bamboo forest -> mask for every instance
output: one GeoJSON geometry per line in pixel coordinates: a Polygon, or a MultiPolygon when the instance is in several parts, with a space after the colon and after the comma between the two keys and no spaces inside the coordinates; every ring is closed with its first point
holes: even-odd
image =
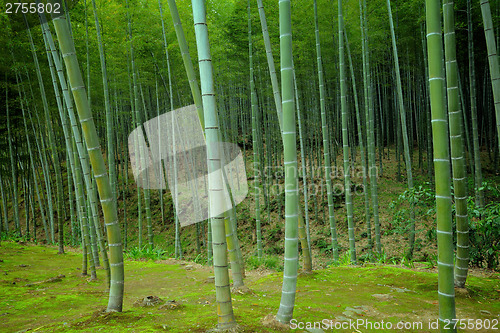
{"type": "Polygon", "coordinates": [[[31,0],[20,2],[0,1],[0,332],[381,332],[500,332],[500,2],[496,0],[31,0]]]}

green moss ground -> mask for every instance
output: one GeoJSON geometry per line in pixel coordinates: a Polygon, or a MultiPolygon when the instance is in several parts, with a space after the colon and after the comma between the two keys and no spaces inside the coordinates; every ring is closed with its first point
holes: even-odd
{"type": "MultiPolygon", "coordinates": [[[[145,261],[126,261],[125,268],[126,277],[124,307],[123,313],[102,313],[108,303],[103,270],[98,270],[98,281],[88,281],[88,277],[81,276],[81,253],[74,251],[58,256],[56,246],[35,246],[3,241],[0,246],[0,305],[0,332],[182,332],[204,332],[216,326],[216,314],[214,285],[206,280],[212,273],[210,268],[171,259],[159,262],[145,261]],[[148,295],[159,296],[164,301],[173,300],[182,305],[173,310],[161,309],[157,307],[133,307],[134,302],[148,295]],[[65,276],[58,282],[46,281],[61,274],[65,276]]],[[[437,276],[435,272],[424,268],[411,270],[398,267],[375,265],[366,265],[362,267],[337,267],[316,271],[312,274],[299,276],[294,317],[299,322],[312,322],[326,319],[341,320],[345,317],[353,320],[364,319],[374,322],[423,322],[423,329],[402,330],[406,332],[429,332],[428,323],[437,319],[437,276]],[[383,295],[377,298],[375,294],[383,295]]],[[[263,326],[262,319],[267,315],[276,313],[280,300],[282,273],[250,271],[246,281],[252,292],[247,294],[233,293],[234,311],[242,332],[274,332],[274,330],[263,326]]],[[[456,304],[458,317],[465,319],[500,320],[500,273],[479,274],[475,271],[468,281],[467,292],[457,292],[456,304]]],[[[380,330],[360,328],[357,332],[380,332],[380,330]]],[[[492,332],[484,329],[469,332],[492,332]]],[[[348,329],[339,332],[356,332],[348,329]]],[[[304,332],[299,329],[289,331],[304,332]]]]}

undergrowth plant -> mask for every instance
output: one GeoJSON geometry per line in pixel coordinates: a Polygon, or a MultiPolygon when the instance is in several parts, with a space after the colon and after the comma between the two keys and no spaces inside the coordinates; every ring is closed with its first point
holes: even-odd
{"type": "Polygon", "coordinates": [[[401,259],[400,262],[401,267],[411,268],[411,269],[415,268],[414,261],[405,254],[401,259]]]}
{"type": "Polygon", "coordinates": [[[476,206],[475,202],[473,198],[469,198],[468,203],[469,221],[470,259],[470,263],[475,266],[496,269],[499,267],[500,247],[500,202],[493,202],[488,204],[483,208],[476,206]]]}
{"type": "Polygon", "coordinates": [[[336,266],[349,266],[351,263],[350,257],[350,253],[349,251],[345,251],[342,255],[340,255],[338,262],[335,264],[332,265],[336,266]]]}
{"type": "Polygon", "coordinates": [[[435,192],[433,191],[429,182],[426,182],[421,185],[417,185],[411,189],[405,190],[397,199],[392,201],[389,205],[389,208],[394,212],[393,219],[391,222],[392,228],[388,228],[386,232],[387,235],[396,234],[401,234],[408,235],[410,231],[410,224],[408,223],[410,215],[410,207],[413,205],[415,212],[415,216],[418,216],[422,219],[430,217],[434,215],[435,211],[434,201],[435,197],[435,192]]]}
{"type": "Polygon", "coordinates": [[[256,269],[260,267],[263,267],[271,270],[282,271],[283,269],[282,265],[279,258],[274,256],[265,255],[260,259],[256,256],[251,256],[247,258],[246,263],[248,268],[251,269],[256,269]]]}
{"type": "Polygon", "coordinates": [[[124,252],[125,257],[129,259],[136,260],[146,259],[147,260],[161,260],[167,258],[167,253],[165,250],[158,247],[151,248],[147,245],[142,247],[131,247],[124,252]]]}

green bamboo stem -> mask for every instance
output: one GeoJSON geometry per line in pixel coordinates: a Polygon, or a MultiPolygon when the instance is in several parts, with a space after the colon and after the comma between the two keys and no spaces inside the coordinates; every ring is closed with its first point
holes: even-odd
{"type": "Polygon", "coordinates": [[[346,31],[344,29],[345,44],[347,51],[350,67],[350,72],[354,96],[356,118],[357,132],[359,144],[359,151],[361,159],[361,163],[363,170],[362,174],[363,182],[363,190],[365,205],[365,217],[367,232],[368,246],[368,250],[371,255],[373,246],[372,236],[372,232],[370,214],[370,205],[368,189],[367,174],[366,170],[368,169],[367,164],[365,153],[365,147],[364,149],[361,121],[357,91],[356,83],[348,39],[346,31]]]}
{"type": "MultiPolygon", "coordinates": [[[[283,135],[283,117],[281,96],[274,64],[274,59],[272,53],[266,18],[263,5],[261,0],[257,0],[261,24],[266,51],[266,54],[272,86],[277,115],[279,122],[279,128],[281,136],[283,135]]],[[[310,252],[310,235],[308,234],[309,226],[308,212],[306,210],[306,220],[305,225],[300,210],[300,205],[298,213],[299,217],[298,224],[299,240],[303,249],[304,269],[307,272],[312,271],[312,258],[310,252]]],[[[297,108],[299,108],[297,88],[296,90],[297,108]]],[[[278,211],[281,212],[281,201],[278,201],[279,206],[278,211]]],[[[296,85],[295,76],[295,71],[293,71],[294,81],[294,85],[296,85]]],[[[283,136],[280,141],[284,143],[283,136]]],[[[305,207],[308,208],[307,202],[305,207]]],[[[292,60],[292,66],[293,64],[293,58],[292,60]]]]}
{"type": "MultiPolygon", "coordinates": [[[[43,34],[52,55],[63,93],[65,105],[68,113],[73,134],[76,144],[80,163],[74,162],[75,167],[81,168],[85,182],[88,198],[87,203],[90,209],[87,215],[89,242],[90,249],[89,254],[93,256],[94,264],[99,267],[99,259],[97,246],[98,241],[103,260],[103,267],[106,272],[107,283],[110,284],[110,272],[107,252],[104,239],[101,232],[97,209],[97,197],[95,185],[91,178],[91,173],[88,154],[84,147],[83,139],[80,133],[74,112],[73,103],[67,82],[63,74],[63,68],[48,26],[43,15],[41,16],[42,30],[43,34]]],[[[66,127],[65,119],[63,123],[63,128],[66,127]]],[[[66,116],[61,116],[63,120],[66,116]]]]}
{"type": "MultiPolygon", "coordinates": [[[[165,28],[162,9],[161,0],[158,0],[159,10],[162,28],[163,44],[165,50],[165,54],[167,63],[168,78],[169,88],[169,92],[170,110],[172,111],[174,110],[173,99],[171,72],[170,62],[168,50],[168,44],[167,44],[165,28]]],[[[160,201],[162,217],[162,222],[165,219],[164,214],[163,191],[163,189],[160,189],[160,201]]],[[[158,83],[156,79],[156,88],[157,110],[157,115],[160,116],[160,110],[158,94],[158,83]]],[[[159,140],[158,147],[161,152],[161,139],[162,135],[161,134],[162,129],[159,125],[159,140]]],[[[178,220],[176,212],[174,208],[174,218],[176,224],[178,220]]]]}
{"type": "MultiPolygon", "coordinates": [[[[76,195],[78,200],[80,209],[79,212],[81,224],[81,227],[83,235],[82,240],[83,240],[82,244],[84,248],[83,254],[82,275],[87,275],[86,265],[87,261],[87,256],[89,262],[91,273],[91,280],[97,279],[94,259],[93,258],[90,240],[89,221],[87,213],[82,181],[82,169],[78,162],[78,156],[77,149],[74,149],[73,157],[75,165],[75,176],[74,180],[77,191],[76,195]]],[[[76,138],[73,142],[73,147],[76,148],[76,138]]]]}
{"type": "Polygon", "coordinates": [[[234,213],[234,205],[231,211],[225,213],[224,221],[226,233],[226,241],[228,245],[228,252],[231,266],[231,270],[233,281],[233,291],[234,291],[244,286],[243,277],[243,267],[241,267],[243,261],[238,257],[238,253],[237,249],[240,247],[236,244],[234,244],[235,238],[237,241],[237,238],[233,237],[236,231],[234,225],[233,221],[236,217],[234,213]]]}
{"type": "MultiPolygon", "coordinates": [[[[182,27],[175,0],[168,0],[168,3],[177,38],[181,52],[183,61],[188,78],[192,94],[196,107],[201,126],[203,131],[205,130],[204,111],[203,113],[202,99],[200,89],[196,80],[196,76],[189,52],[186,39],[182,27]]],[[[238,254],[238,259],[240,263],[232,269],[233,279],[235,279],[234,274],[240,274],[234,270],[235,268],[240,267],[242,277],[244,274],[244,264],[240,249],[236,231],[236,221],[234,216],[233,223],[234,232],[231,233],[228,229],[226,232],[231,234],[233,239],[228,245],[229,246],[228,250],[232,252],[231,246],[236,246],[236,251],[238,254]]],[[[208,220],[207,245],[207,261],[211,265],[213,252],[212,245],[212,231],[210,219],[208,220]]]]}
{"type": "Polygon", "coordinates": [[[204,114],[202,102],[202,96],[196,79],[196,75],[191,58],[189,52],[188,45],[184,33],[177,8],[175,0],[168,0],[168,4],[170,11],[181,53],[182,57],[189,83],[191,91],[196,107],[198,116],[202,125],[202,129],[204,130],[204,114]]]}
{"type": "Polygon", "coordinates": [[[251,14],[250,7],[250,0],[247,1],[248,23],[249,56],[250,80],[251,109],[252,129],[252,138],[253,156],[254,160],[253,164],[254,178],[254,188],[255,210],[256,237],[257,241],[257,255],[259,260],[262,260],[263,250],[262,242],[261,223],[260,198],[261,187],[260,180],[260,155],[259,153],[261,140],[257,129],[258,125],[257,119],[258,107],[258,103],[255,88],[253,63],[252,40],[251,14]]]}
{"type": "MultiPolygon", "coordinates": [[[[129,5],[127,0],[127,13],[128,29],[130,45],[130,50],[131,68],[132,74],[133,92],[132,115],[133,123],[138,127],[142,128],[142,125],[139,119],[139,98],[138,94],[137,83],[134,54],[131,23],[129,5]]],[[[143,242],[142,210],[141,190],[137,185],[138,212],[138,217],[137,221],[138,225],[138,245],[142,250],[143,242]]],[[[137,162],[142,164],[143,162],[142,156],[145,154],[141,153],[142,145],[140,149],[135,143],[134,145],[134,153],[137,162]]],[[[143,192],[145,193],[145,189],[143,192]]]]}
{"type": "MultiPolygon", "coordinates": [[[[350,172],[349,149],[348,126],[348,115],[346,93],[347,91],[345,69],[344,40],[344,33],[342,7],[342,0],[338,0],[338,23],[339,57],[340,84],[342,123],[343,160],[344,174],[344,188],[347,218],[350,256],[351,264],[356,265],[355,235],[354,230],[353,207],[351,188],[350,172]]],[[[317,24],[317,11],[316,0],[314,0],[316,21],[316,31],[317,49],[319,49],[319,34],[317,24]]],[[[318,68],[320,65],[321,60],[320,53],[318,50],[318,68]]],[[[321,84],[320,89],[322,88],[323,84],[321,84]]]]}
{"type": "Polygon", "coordinates": [[[438,243],[438,290],[440,331],[456,332],[452,324],[445,329],[445,322],[456,320],[455,309],[454,272],[453,258],[454,254],[451,211],[452,207],[451,196],[450,163],[448,128],[446,113],[444,88],[443,53],[440,13],[440,1],[426,0],[426,7],[427,37],[429,66],[429,80],[432,120],[432,124],[436,194],[437,239],[438,243]]]}
{"type": "MultiPolygon", "coordinates": [[[[232,207],[229,211],[230,225],[229,230],[226,224],[226,238],[228,246],[228,251],[231,264],[231,270],[233,281],[233,289],[241,288],[244,284],[243,279],[245,276],[245,264],[239,243],[239,240],[237,234],[237,218],[234,199],[232,195],[230,196],[232,207]]],[[[226,177],[225,171],[222,176],[226,177]]],[[[228,184],[227,178],[225,183],[228,184]]]]}
{"type": "MultiPolygon", "coordinates": [[[[42,189],[41,194],[42,200],[47,201],[48,209],[48,214],[50,214],[51,204],[51,197],[49,196],[51,193],[50,188],[50,184],[48,180],[48,172],[44,160],[45,154],[42,154],[42,151],[40,149],[41,145],[36,134],[34,136],[37,149],[41,166],[40,168],[44,179],[46,192],[46,198],[44,198],[45,193],[42,189]]],[[[48,229],[45,236],[47,244],[51,243],[50,224],[50,215],[49,220],[48,229]]],[[[28,116],[31,124],[31,129],[33,133],[36,133],[34,123],[30,112],[28,112],[28,116]]],[[[35,115],[37,115],[36,110],[36,105],[34,105],[35,111],[35,115]]],[[[32,98],[34,96],[32,93],[32,98]]],[[[31,91],[31,85],[30,88],[31,91]]]]}
{"type": "MultiPolygon", "coordinates": [[[[70,173],[75,174],[75,164],[73,158],[72,142],[70,136],[70,131],[68,127],[66,115],[64,114],[63,107],[57,82],[56,70],[50,53],[51,52],[48,40],[46,34],[46,26],[42,26],[42,33],[44,41],[46,54],[48,60],[51,77],[56,99],[56,101],[63,130],[68,158],[69,162],[66,166],[70,165],[70,168],[68,168],[68,175],[70,173]]],[[[72,202],[70,199],[70,205],[72,207],[72,202]]],[[[69,107],[67,103],[65,107],[69,107]]],[[[66,88],[66,93],[69,94],[67,90],[66,88]]],[[[70,206],[71,213],[73,212],[70,206]]],[[[67,187],[70,188],[70,186],[67,187]]]]}
{"type": "Polygon", "coordinates": [[[310,231],[308,211],[308,200],[307,183],[306,170],[305,153],[302,135],[301,117],[300,116],[301,113],[299,99],[299,93],[297,85],[297,81],[295,75],[295,69],[293,73],[294,79],[294,84],[295,98],[297,113],[297,117],[299,132],[299,144],[301,148],[301,156],[303,184],[305,215],[305,222],[300,210],[300,206],[298,207],[299,211],[298,231],[299,241],[301,245],[304,263],[304,272],[312,272],[312,258],[311,254],[310,231]]]}
{"type": "MultiPolygon", "coordinates": [[[[411,160],[406,119],[406,112],[404,106],[399,61],[394,27],[390,2],[390,0],[386,1],[388,11],[391,34],[394,59],[394,64],[396,77],[398,102],[400,114],[401,122],[405,164],[407,173],[408,190],[412,191],[413,187],[413,181],[411,160]]],[[[410,228],[409,241],[409,249],[407,254],[408,258],[412,258],[414,249],[415,239],[415,218],[414,203],[412,199],[410,202],[410,213],[409,224],[410,228]]]]}
{"type": "MultiPolygon", "coordinates": [[[[32,238],[36,244],[37,241],[37,233],[36,229],[37,227],[35,211],[35,206],[34,202],[35,200],[33,192],[33,181],[37,181],[35,175],[37,174],[32,174],[28,173],[29,178],[27,182],[28,193],[29,201],[29,208],[31,212],[31,216],[33,216],[32,221],[33,219],[32,228],[33,232],[32,234],[32,238]]],[[[0,217],[0,231],[1,229],[1,215],[0,217]]],[[[28,209],[27,206],[26,209],[28,209]]]]}
{"type": "MultiPolygon", "coordinates": [[[[39,130],[35,132],[35,127],[33,119],[30,112],[28,114],[29,118],[32,125],[33,133],[40,133],[40,138],[35,134],[35,141],[37,148],[38,153],[45,185],[47,205],[48,206],[49,228],[50,233],[48,236],[50,237],[51,241],[47,243],[52,242],[53,236],[52,229],[50,226],[54,224],[54,216],[52,196],[52,183],[50,178],[49,169],[49,165],[47,159],[47,154],[45,153],[47,150],[44,138],[43,133],[42,125],[39,118],[38,112],[35,112],[36,122],[39,130]]],[[[31,84],[30,85],[30,89],[32,89],[31,84]]],[[[36,110],[36,103],[34,106],[36,110]]],[[[34,96],[32,93],[32,99],[34,96]]]]}
{"type": "MultiPolygon", "coordinates": [[[[100,252],[102,257],[103,267],[106,273],[106,277],[107,285],[109,286],[111,278],[110,274],[108,254],[106,248],[105,240],[102,234],[100,219],[98,215],[97,206],[98,197],[96,182],[94,179],[91,183],[91,188],[90,197],[89,201],[93,217],[92,220],[94,223],[92,226],[92,232],[95,232],[96,240],[98,244],[100,252]]],[[[95,261],[96,266],[100,266],[99,259],[98,255],[95,261]]],[[[90,182],[90,176],[89,179],[90,182]]]]}
{"type": "Polygon", "coordinates": [[[427,47],[426,40],[424,34],[424,30],[421,26],[422,45],[422,49],[424,62],[425,74],[425,91],[424,95],[425,101],[426,128],[427,140],[427,166],[428,178],[432,181],[433,162],[432,164],[432,131],[430,117],[431,119],[430,108],[430,101],[427,95],[429,90],[428,70],[427,51],[427,47]]]}
{"type": "Polygon", "coordinates": [[[365,14],[361,15],[362,46],[363,62],[364,89],[365,93],[365,112],[366,120],[367,142],[369,173],[371,189],[372,207],[375,230],[375,243],[377,253],[381,254],[382,252],[381,238],[379,217],[378,208],[378,178],[375,156],[374,112],[373,99],[373,92],[370,67],[370,63],[368,39],[366,0],[363,0],[363,5],[362,9],[360,0],[360,12],[365,14]]]}
{"type": "Polygon", "coordinates": [[[279,123],[281,130],[283,127],[283,116],[281,102],[281,96],[277,77],[275,67],[274,61],[271,48],[271,44],[269,36],[265,14],[263,5],[262,0],[257,0],[259,15],[261,23],[262,29],[266,52],[266,56],[268,63],[269,71],[272,84],[273,94],[275,102],[279,123]]]}
{"type": "MultiPolygon", "coordinates": [[[[3,220],[4,228],[4,232],[8,233],[9,232],[9,228],[7,210],[7,203],[6,194],[4,188],[4,184],[1,176],[2,172],[0,170],[0,192],[2,199],[3,220]]],[[[46,235],[47,239],[47,243],[49,242],[49,238],[48,240],[49,234],[47,230],[46,235]]]]}
{"type": "Polygon", "coordinates": [[[111,275],[109,299],[107,311],[116,311],[121,312],[123,300],[124,278],[123,256],[122,249],[121,236],[117,213],[116,202],[113,198],[112,189],[107,175],[106,166],[101,151],[95,125],[89,108],[88,101],[75,50],[73,41],[69,33],[69,28],[64,16],[54,17],[53,20],[61,51],[66,67],[67,74],[77,109],[84,136],[98,189],[104,216],[104,221],[107,229],[108,243],[110,250],[110,271],[111,275]]]}
{"type": "MultiPolygon", "coordinates": [[[[161,216],[161,222],[165,221],[164,199],[164,196],[163,189],[159,189],[160,206],[161,216]]],[[[162,127],[159,122],[158,125],[158,143],[157,141],[158,147],[158,153],[161,154],[162,149],[162,145],[163,131],[162,127]]],[[[158,90],[158,80],[156,76],[155,77],[155,91],[156,99],[157,117],[161,116],[160,115],[160,106],[158,90]]],[[[176,212],[174,209],[174,214],[175,216],[176,212]]],[[[162,164],[161,168],[163,168],[163,161],[162,164]]],[[[163,24],[163,19],[162,22],[163,24]]]]}
{"type": "Polygon", "coordinates": [[[285,252],[284,257],[285,261],[281,300],[276,319],[285,324],[289,323],[293,316],[297,280],[298,258],[298,192],[297,169],[296,132],[295,109],[293,96],[294,92],[293,83],[292,40],[291,17],[291,5],[289,0],[282,0],[279,4],[280,46],[280,57],[282,85],[283,137],[285,176],[285,252]]]}
{"type": "Polygon", "coordinates": [[[8,89],[6,89],[6,96],[5,103],[7,119],[8,143],[9,149],[10,163],[12,180],[13,194],[13,205],[14,215],[15,229],[19,237],[23,236],[22,235],[20,226],[19,211],[19,198],[17,182],[18,176],[17,178],[17,173],[16,164],[14,161],[14,154],[12,144],[13,141],[11,128],[10,123],[10,113],[8,99],[8,89]]]}
{"type": "Polygon", "coordinates": [[[113,134],[114,130],[113,129],[112,113],[110,105],[106,62],[99,22],[95,0],[92,0],[96,31],[99,51],[100,62],[102,75],[104,98],[105,106],[106,124],[107,146],[107,153],[109,169],[109,177],[114,199],[116,200],[116,177],[115,152],[113,134]]]}
{"type": "MultiPolygon", "coordinates": [[[[307,168],[307,164],[305,155],[304,138],[302,126],[301,115],[300,103],[298,98],[299,94],[297,86],[297,81],[295,77],[295,70],[294,73],[294,80],[295,98],[297,110],[297,118],[299,134],[299,139],[301,158],[301,165],[303,185],[304,201],[304,207],[305,215],[304,213],[307,242],[309,252],[311,251],[310,240],[310,231],[309,210],[308,199],[307,178],[307,174],[306,170],[307,168]]],[[[299,221],[299,229],[300,227],[300,219],[299,221]]],[[[301,233],[299,232],[299,238],[301,233]]]]}
{"type": "Polygon", "coordinates": [[[100,262],[98,248],[98,244],[97,233],[95,228],[97,216],[92,209],[92,202],[95,200],[92,194],[94,190],[92,187],[91,190],[86,193],[87,198],[86,199],[87,205],[86,210],[87,208],[87,213],[89,232],[91,251],[95,265],[98,267],[100,266],[100,262]]]}
{"type": "Polygon", "coordinates": [[[64,253],[64,242],[63,219],[63,211],[62,202],[63,190],[62,183],[61,164],[59,160],[59,155],[57,151],[57,146],[55,138],[54,131],[52,124],[52,119],[50,115],[44,85],[36,52],[34,46],[30,31],[30,29],[27,29],[31,48],[31,52],[34,60],[39,86],[41,96],[43,105],[45,118],[46,122],[52,157],[54,165],[56,180],[56,186],[57,196],[56,200],[57,206],[58,236],[58,253],[60,254],[64,253]]]}
{"type": "Polygon", "coordinates": [[[491,81],[496,119],[496,124],[498,140],[497,141],[499,152],[500,150],[500,73],[498,52],[494,32],[494,27],[489,2],[489,0],[480,0],[484,31],[486,42],[491,81]]]}
{"type": "Polygon", "coordinates": [[[472,127],[473,142],[474,160],[475,191],[475,199],[477,207],[484,207],[484,193],[482,183],[483,181],[480,154],[480,146],[478,130],[477,109],[476,92],[476,88],[474,54],[474,44],[471,7],[470,0],[467,0],[468,37],[468,48],[469,70],[469,83],[470,107],[472,127]]]}
{"type": "MultiPolygon", "coordinates": [[[[207,156],[208,172],[214,176],[208,178],[210,212],[220,211],[224,201],[220,153],[221,155],[219,124],[217,117],[212,64],[211,59],[206,18],[205,4],[203,0],[192,0],[192,6],[200,72],[201,89],[204,115],[205,133],[207,148],[207,156]]],[[[224,213],[210,218],[213,241],[213,254],[218,322],[217,329],[224,330],[234,328],[236,324],[232,306],[228,267],[226,235],[224,223],[224,213]]]]}
{"type": "MultiPolygon", "coordinates": [[[[28,130],[25,112],[24,107],[23,100],[21,96],[21,91],[19,90],[21,105],[21,109],[22,113],[27,145],[29,153],[30,162],[31,168],[32,173],[35,178],[34,181],[35,191],[39,203],[41,218],[42,216],[42,221],[47,241],[49,241],[49,233],[43,203],[41,199],[40,193],[37,180],[35,176],[36,174],[36,170],[35,163],[33,157],[30,139],[29,140],[28,130]]],[[[16,76],[16,82],[17,80],[17,74],[16,76]]],[[[19,81],[18,84],[19,86],[19,81]]]]}
{"type": "MultiPolygon", "coordinates": [[[[42,222],[44,229],[46,242],[50,244],[50,237],[49,226],[47,223],[43,206],[43,196],[44,192],[36,189],[37,197],[39,201],[42,218],[42,222]]],[[[26,72],[30,91],[31,98],[34,102],[35,99],[27,69],[26,72]]],[[[35,133],[35,131],[31,115],[31,112],[28,112],[29,119],[31,124],[32,133],[35,133]]],[[[39,159],[42,164],[42,171],[45,178],[46,174],[46,170],[43,166],[43,159],[39,159]]],[[[37,136],[35,134],[34,136],[37,149],[40,149],[37,136]]],[[[38,187],[37,178],[35,172],[34,177],[35,187],[38,187]]],[[[35,115],[37,113],[36,104],[33,104],[34,111],[35,115]]],[[[39,150],[39,157],[41,153],[39,150]]],[[[34,164],[34,158],[32,162],[34,164]]]]}
{"type": "Polygon", "coordinates": [[[451,150],[452,170],[454,190],[455,207],[456,209],[457,247],[455,269],[455,285],[462,288],[465,287],[468,269],[469,259],[469,244],[467,202],[468,197],[466,193],[467,181],[465,159],[463,148],[462,135],[462,111],[460,107],[458,80],[458,68],[456,56],[454,6],[453,0],[445,0],[443,3],[445,59],[446,63],[446,76],[448,103],[448,110],[451,150]]]}
{"type": "MultiPolygon", "coordinates": [[[[146,177],[146,186],[144,189],[145,208],[147,229],[148,237],[148,244],[150,249],[154,249],[154,237],[152,225],[151,202],[151,191],[149,188],[149,177],[146,177]]],[[[140,162],[144,169],[146,164],[146,152],[143,151],[143,146],[139,144],[139,154],[140,162]]],[[[147,116],[147,108],[145,102],[142,86],[139,83],[139,88],[142,102],[143,106],[143,111],[146,118],[147,116]]],[[[142,124],[140,120],[140,115],[136,114],[137,127],[141,128],[142,124]]],[[[176,234],[179,232],[178,228],[176,234]]],[[[136,112],[139,110],[137,107],[136,112]]],[[[178,242],[177,245],[181,245],[178,242]]],[[[135,86],[135,80],[134,83],[135,86]]]]}
{"type": "Polygon", "coordinates": [[[334,213],[333,194],[331,176],[331,159],[330,154],[331,152],[329,138],[330,140],[329,129],[327,125],[325,102],[325,94],[323,72],[321,56],[321,52],[319,34],[319,30],[316,0],[314,3],[316,48],[318,75],[320,100],[320,106],[322,130],[325,177],[327,190],[328,210],[328,218],[330,225],[333,259],[335,263],[339,260],[338,245],[336,227],[336,223],[334,213]]]}
{"type": "MultiPolygon", "coordinates": [[[[178,200],[177,179],[178,175],[177,162],[177,156],[174,156],[172,165],[171,165],[174,183],[172,184],[173,188],[172,194],[173,198],[174,212],[175,234],[175,259],[181,259],[182,255],[180,235],[180,231],[178,215],[177,215],[175,207],[178,207],[178,200]]],[[[175,122],[176,120],[174,116],[174,113],[170,113],[171,117],[171,138],[173,145],[173,151],[176,151],[175,122]]]]}
{"type": "MultiPolygon", "coordinates": [[[[74,199],[75,201],[74,194],[74,189],[71,185],[72,178],[73,172],[72,168],[67,168],[67,182],[68,186],[67,188],[70,213],[70,217],[71,235],[72,235],[71,240],[71,246],[76,247],[79,242],[78,240],[79,232],[80,231],[77,225],[77,220],[75,214],[74,199]]],[[[66,165],[70,165],[70,161],[72,158],[72,154],[66,154],[66,165]]]]}

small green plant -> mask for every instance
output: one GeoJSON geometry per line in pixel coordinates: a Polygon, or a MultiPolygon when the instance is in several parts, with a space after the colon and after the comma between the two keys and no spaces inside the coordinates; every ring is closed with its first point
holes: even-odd
{"type": "Polygon", "coordinates": [[[412,259],[408,258],[408,257],[405,253],[401,259],[400,263],[402,267],[403,266],[404,266],[408,268],[415,268],[415,267],[414,263],[412,259]]]}
{"type": "Polygon", "coordinates": [[[430,183],[426,182],[421,185],[416,186],[403,192],[397,199],[392,201],[388,206],[394,211],[394,217],[391,223],[392,227],[386,231],[386,234],[390,235],[395,233],[407,235],[410,231],[408,222],[411,211],[412,203],[415,216],[423,218],[432,216],[435,212],[435,206],[434,204],[435,194],[431,187],[430,183]]]}
{"type": "Polygon", "coordinates": [[[417,238],[415,241],[415,251],[420,251],[423,247],[423,240],[421,238],[417,238]]]}
{"type": "Polygon", "coordinates": [[[340,266],[347,266],[351,264],[350,255],[349,251],[345,251],[340,257],[337,265],[340,266]]]}
{"type": "MultiPolygon", "coordinates": [[[[322,235],[321,232],[319,235],[320,237],[312,241],[312,246],[313,244],[315,248],[319,249],[321,253],[331,253],[332,249],[332,244],[327,235],[326,234],[322,235]]],[[[340,248],[339,251],[340,253],[340,248]]]]}
{"type": "Polygon", "coordinates": [[[427,258],[426,264],[425,268],[428,269],[432,269],[437,266],[437,256],[438,255],[434,254],[430,256],[426,256],[427,258]]]}
{"type": "Polygon", "coordinates": [[[207,255],[205,253],[201,253],[197,255],[193,261],[196,263],[203,265],[205,265],[207,262],[207,255]]]}
{"type": "Polygon", "coordinates": [[[500,248],[500,203],[491,203],[482,208],[476,206],[473,198],[468,198],[469,228],[470,252],[469,256],[471,264],[480,267],[486,266],[491,269],[495,269],[499,266],[500,248]]]}
{"type": "Polygon", "coordinates": [[[278,257],[272,256],[263,256],[261,260],[256,256],[252,256],[247,258],[246,263],[248,268],[251,269],[256,269],[260,267],[264,267],[268,269],[279,271],[283,271],[283,268],[278,257]]]}
{"type": "Polygon", "coordinates": [[[21,236],[19,236],[18,232],[14,230],[10,230],[9,232],[3,232],[0,234],[1,240],[11,241],[18,242],[35,242],[35,240],[29,235],[25,234],[21,236]]]}
{"type": "Polygon", "coordinates": [[[124,252],[126,258],[134,260],[146,259],[149,260],[160,260],[166,258],[166,251],[158,247],[152,248],[146,245],[141,248],[139,247],[132,247],[128,249],[124,252]]]}
{"type": "Polygon", "coordinates": [[[436,241],[437,239],[437,232],[435,228],[430,228],[426,233],[426,238],[430,241],[436,241]]]}
{"type": "Polygon", "coordinates": [[[375,262],[375,260],[374,253],[368,251],[362,254],[357,257],[358,263],[358,264],[362,265],[363,263],[374,262],[375,262]]]}
{"type": "Polygon", "coordinates": [[[384,264],[388,262],[386,253],[382,249],[382,252],[380,253],[374,253],[375,259],[375,261],[381,264],[384,264]]]}
{"type": "Polygon", "coordinates": [[[484,182],[484,180],[480,189],[486,192],[487,197],[492,197],[499,198],[500,196],[500,189],[498,185],[492,184],[488,182],[484,182]]]}

